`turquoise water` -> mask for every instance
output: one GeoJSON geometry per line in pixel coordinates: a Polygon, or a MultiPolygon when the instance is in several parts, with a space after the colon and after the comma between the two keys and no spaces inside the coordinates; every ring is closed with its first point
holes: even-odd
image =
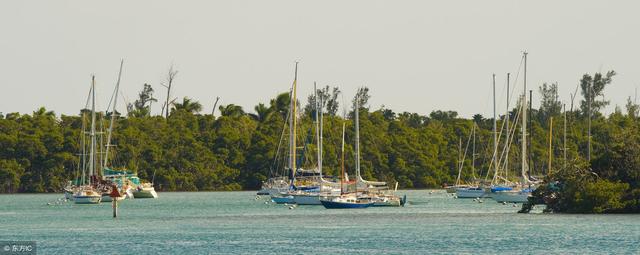
{"type": "Polygon", "coordinates": [[[36,240],[39,254],[97,253],[102,254],[177,254],[188,253],[211,254],[335,254],[339,253],[360,254],[545,254],[550,253],[573,254],[640,254],[640,215],[568,215],[516,214],[518,208],[488,200],[483,203],[449,197],[441,191],[401,191],[398,194],[407,194],[410,204],[403,208],[373,208],[354,210],[327,210],[320,206],[300,206],[294,209],[255,199],[255,192],[159,193],[160,199],[142,199],[120,202],[120,216],[113,220],[110,202],[99,205],[77,205],[70,203],[51,205],[61,194],[0,195],[0,240],[36,240]]]}

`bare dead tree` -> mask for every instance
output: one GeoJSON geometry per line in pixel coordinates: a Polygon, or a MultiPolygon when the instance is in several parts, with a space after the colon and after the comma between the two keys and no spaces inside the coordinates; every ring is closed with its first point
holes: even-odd
{"type": "Polygon", "coordinates": [[[215,116],[214,113],[218,102],[220,98],[218,97],[217,96],[213,107],[212,114],[212,116],[215,116]]]}
{"type": "MultiPolygon", "coordinates": [[[[172,106],[176,103],[175,102],[178,98],[176,97],[169,101],[168,105],[171,106],[172,106]]],[[[161,113],[164,113],[165,107],[167,105],[163,104],[161,111],[161,113]]],[[[167,106],[166,108],[168,113],[170,111],[170,107],[167,106]]]]}
{"type": "Polygon", "coordinates": [[[571,101],[570,108],[570,112],[573,112],[574,100],[577,94],[580,84],[578,84],[575,89],[574,93],[570,93],[571,101]]]}
{"type": "Polygon", "coordinates": [[[170,108],[169,106],[171,102],[170,101],[170,93],[173,83],[174,80],[178,72],[178,71],[174,69],[173,64],[168,71],[167,80],[167,85],[163,84],[162,84],[166,89],[167,87],[167,95],[165,103],[163,106],[163,111],[165,114],[165,118],[168,118],[170,108]]]}

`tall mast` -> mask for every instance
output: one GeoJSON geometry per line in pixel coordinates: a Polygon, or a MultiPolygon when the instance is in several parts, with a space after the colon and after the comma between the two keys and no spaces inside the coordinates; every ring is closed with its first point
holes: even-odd
{"type": "Polygon", "coordinates": [[[355,102],[355,110],[354,108],[355,116],[355,139],[356,161],[356,166],[355,164],[356,169],[355,188],[355,192],[357,195],[358,189],[358,182],[361,177],[360,176],[360,158],[359,137],[359,95],[360,94],[356,93],[355,102]]]}
{"type": "Polygon", "coordinates": [[[90,176],[94,176],[95,166],[96,161],[95,154],[96,147],[95,126],[96,117],[95,110],[95,76],[92,76],[92,97],[91,120],[91,126],[90,133],[91,143],[89,159],[89,174],[90,176]]]}
{"type": "MultiPolygon", "coordinates": [[[[316,123],[317,148],[317,153],[318,167],[320,179],[321,183],[323,181],[322,168],[322,134],[321,130],[322,126],[321,118],[322,118],[320,114],[321,110],[319,95],[317,92],[316,83],[314,82],[315,107],[316,109],[315,113],[316,123]]],[[[322,183],[320,186],[321,192],[322,190],[322,183]]]]}
{"type": "Polygon", "coordinates": [[[81,152],[82,158],[82,175],[81,182],[84,186],[86,182],[86,175],[88,174],[87,161],[87,136],[86,138],[87,132],[87,110],[92,97],[91,96],[94,88],[93,83],[94,85],[93,78],[90,86],[90,90],[87,97],[84,108],[81,112],[82,120],[82,130],[81,134],[82,154],[81,152]]]}
{"type": "Polygon", "coordinates": [[[82,119],[81,141],[82,146],[81,155],[81,167],[82,169],[81,184],[84,185],[86,181],[86,169],[87,171],[86,164],[86,110],[85,112],[86,106],[81,113],[82,119]]]}
{"type": "Polygon", "coordinates": [[[553,124],[553,117],[550,117],[549,130],[550,128],[549,136],[549,140],[548,165],[547,175],[550,175],[552,171],[551,169],[552,165],[552,142],[553,124]]]}
{"type": "Polygon", "coordinates": [[[588,104],[587,103],[588,109],[588,147],[587,160],[590,166],[591,162],[591,124],[592,112],[591,108],[592,94],[591,86],[590,82],[587,86],[587,90],[588,104]]]}
{"type": "Polygon", "coordinates": [[[506,134],[505,145],[503,146],[507,147],[505,161],[505,168],[504,170],[505,174],[504,178],[508,180],[509,158],[509,146],[510,142],[509,137],[510,133],[509,124],[510,120],[509,109],[510,77],[510,73],[507,73],[506,102],[506,111],[505,115],[506,127],[506,134]]]}
{"type": "MultiPolygon", "coordinates": [[[[527,156],[528,158],[528,162],[527,164],[529,172],[529,175],[532,175],[534,170],[535,170],[534,163],[532,160],[532,144],[532,139],[529,139],[528,146],[527,156]]],[[[529,96],[528,107],[529,105],[528,112],[529,112],[528,125],[531,130],[532,126],[532,100],[532,90],[529,90],[529,96]]],[[[529,133],[533,133],[532,129],[529,133]]]]}
{"type": "Polygon", "coordinates": [[[355,111],[355,139],[356,159],[356,189],[358,180],[359,179],[361,178],[360,167],[360,157],[359,136],[359,96],[360,95],[356,94],[355,111]]]}
{"type": "Polygon", "coordinates": [[[101,172],[101,169],[103,169],[104,165],[102,165],[104,156],[103,152],[104,144],[104,120],[103,116],[97,116],[98,120],[96,135],[97,142],[96,147],[96,169],[95,173],[97,177],[101,172]]]}
{"type": "Polygon", "coordinates": [[[296,98],[297,76],[298,62],[296,62],[295,67],[294,78],[291,99],[291,105],[290,128],[290,151],[289,166],[292,173],[292,184],[295,178],[296,168],[296,126],[297,122],[296,117],[297,119],[296,108],[296,98]]]}
{"type": "Polygon", "coordinates": [[[473,179],[476,179],[475,172],[475,137],[475,133],[476,125],[474,121],[473,125],[472,130],[473,139],[472,152],[472,162],[471,166],[472,170],[472,175],[473,179]]]}
{"type": "Polygon", "coordinates": [[[323,115],[324,99],[321,93],[320,96],[319,107],[318,107],[320,115],[319,124],[319,142],[320,140],[319,147],[319,166],[321,179],[322,181],[323,174],[322,176],[323,156],[323,115]]]}
{"type": "Polygon", "coordinates": [[[563,125],[564,123],[563,138],[563,152],[564,162],[564,166],[566,169],[567,159],[567,149],[566,140],[567,140],[566,136],[567,124],[567,119],[566,106],[564,103],[563,105],[564,118],[563,125]]]}
{"type": "Polygon", "coordinates": [[[522,158],[521,173],[523,180],[526,180],[527,162],[527,151],[526,149],[527,141],[526,137],[527,129],[526,121],[527,117],[526,105],[527,105],[526,93],[527,89],[527,57],[528,53],[524,51],[523,55],[524,61],[524,86],[522,102],[523,102],[522,109],[522,152],[521,154],[522,158]]]}
{"type": "Polygon", "coordinates": [[[319,145],[320,150],[319,151],[319,165],[321,178],[322,180],[323,174],[322,176],[323,158],[323,102],[324,98],[323,98],[322,94],[319,94],[319,107],[318,107],[320,115],[319,124],[319,128],[320,132],[319,137],[320,142],[319,145]]]}
{"type": "Polygon", "coordinates": [[[343,184],[345,176],[345,165],[344,167],[345,155],[344,151],[345,143],[345,123],[343,119],[342,132],[342,137],[341,156],[341,184],[340,182],[341,188],[341,196],[343,193],[343,184]]]}
{"type": "Polygon", "coordinates": [[[116,116],[116,109],[118,94],[121,77],[122,70],[123,64],[123,60],[121,60],[120,68],[119,70],[118,77],[113,98],[114,99],[111,114],[111,119],[107,137],[107,143],[105,151],[104,161],[103,166],[106,167],[107,165],[109,153],[109,147],[111,146],[111,142],[110,144],[114,124],[116,116]]]}
{"type": "MultiPolygon", "coordinates": [[[[317,159],[318,169],[321,173],[320,166],[321,165],[320,160],[320,134],[319,127],[320,129],[318,106],[318,95],[316,87],[316,82],[314,82],[314,91],[315,111],[316,133],[317,143],[317,159]]],[[[321,178],[321,174],[320,173],[320,175],[321,178]]]]}
{"type": "Polygon", "coordinates": [[[461,172],[462,168],[462,150],[461,152],[462,144],[462,140],[460,136],[459,140],[459,144],[458,149],[459,153],[458,158],[458,163],[457,165],[458,169],[458,173],[456,181],[456,186],[460,185],[461,172]]]}
{"type": "Polygon", "coordinates": [[[497,139],[497,123],[496,119],[497,119],[496,115],[495,84],[495,74],[493,74],[493,129],[494,145],[493,160],[492,158],[495,173],[499,172],[498,171],[497,160],[497,146],[498,148],[497,139]]]}

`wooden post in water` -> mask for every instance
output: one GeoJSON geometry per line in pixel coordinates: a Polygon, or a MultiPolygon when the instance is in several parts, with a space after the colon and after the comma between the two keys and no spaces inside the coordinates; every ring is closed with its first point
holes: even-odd
{"type": "Polygon", "coordinates": [[[110,192],[110,196],[112,199],[113,218],[117,218],[118,211],[117,208],[118,207],[117,202],[121,195],[116,185],[113,185],[112,187],[112,191],[110,192]]]}
{"type": "Polygon", "coordinates": [[[113,218],[116,218],[117,216],[118,211],[117,208],[117,199],[115,198],[113,198],[112,201],[113,214],[113,218]]]}

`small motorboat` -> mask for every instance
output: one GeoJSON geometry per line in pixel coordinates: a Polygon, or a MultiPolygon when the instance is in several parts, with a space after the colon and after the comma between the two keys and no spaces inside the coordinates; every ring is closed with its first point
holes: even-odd
{"type": "Polygon", "coordinates": [[[150,183],[143,183],[137,187],[133,192],[133,197],[136,198],[157,198],[158,196],[155,190],[153,185],[150,183]]]}

